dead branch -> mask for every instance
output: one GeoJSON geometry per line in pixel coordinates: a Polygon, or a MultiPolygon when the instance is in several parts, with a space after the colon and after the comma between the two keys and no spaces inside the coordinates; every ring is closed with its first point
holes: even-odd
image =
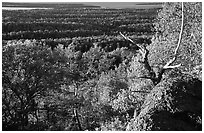
{"type": "Polygon", "coordinates": [[[126,40],[127,40],[133,44],[138,46],[139,48],[139,52],[143,55],[144,54],[143,49],[139,44],[137,44],[131,39],[120,32],[119,32],[122,37],[126,40]]]}
{"type": "Polygon", "coordinates": [[[182,19],[180,31],[179,38],[176,49],[175,48],[174,54],[174,58],[172,59],[164,65],[163,69],[166,69],[179,67],[182,65],[180,64],[172,66],[170,65],[176,60],[177,56],[178,50],[180,46],[182,37],[183,29],[184,14],[183,10],[184,6],[183,8],[183,1],[182,4],[182,19]]]}
{"type": "Polygon", "coordinates": [[[138,46],[140,54],[142,55],[142,59],[144,60],[140,61],[139,62],[145,65],[143,66],[149,71],[149,75],[148,76],[138,77],[141,78],[151,79],[154,84],[155,85],[159,83],[161,81],[163,73],[164,73],[166,69],[171,69],[176,68],[181,66],[181,64],[175,65],[172,66],[172,65],[175,61],[177,57],[179,47],[180,47],[182,37],[183,29],[184,14],[183,11],[184,6],[183,5],[183,1],[182,3],[182,20],[180,32],[178,41],[177,46],[174,52],[174,56],[173,59],[171,59],[162,67],[158,73],[158,75],[156,75],[156,74],[153,70],[149,63],[148,58],[148,56],[149,52],[145,46],[140,46],[142,45],[137,44],[131,39],[120,32],[119,32],[122,37],[127,40],[133,44],[138,46]]]}
{"type": "Polygon", "coordinates": [[[82,127],[80,122],[78,112],[76,108],[74,108],[74,116],[77,122],[77,124],[80,132],[81,130],[82,132],[82,127]]]}
{"type": "Polygon", "coordinates": [[[158,74],[157,79],[157,83],[160,82],[161,79],[163,74],[164,73],[166,69],[171,69],[176,68],[181,66],[181,63],[176,65],[173,65],[172,67],[172,65],[176,59],[177,58],[178,50],[180,46],[182,37],[183,29],[183,27],[184,23],[183,25],[184,21],[183,23],[184,19],[184,11],[183,13],[184,8],[183,1],[182,3],[182,18],[181,27],[180,31],[179,38],[177,45],[177,46],[174,52],[174,56],[172,60],[171,58],[163,67],[158,74]]]}
{"type": "Polygon", "coordinates": [[[147,69],[149,73],[149,74],[150,75],[146,76],[146,79],[148,76],[148,79],[151,79],[153,82],[156,77],[156,75],[149,63],[148,58],[149,51],[148,50],[145,46],[140,46],[140,45],[135,43],[133,40],[128,37],[127,37],[120,32],[120,35],[125,39],[129,41],[133,44],[138,46],[139,47],[139,51],[142,56],[142,60],[137,61],[143,64],[144,64],[145,69],[147,69]]]}
{"type": "Polygon", "coordinates": [[[139,90],[137,91],[132,91],[130,92],[139,93],[149,93],[151,91],[143,91],[139,90]]]}
{"type": "MultiPolygon", "coordinates": [[[[79,130],[82,131],[82,128],[81,123],[79,117],[78,111],[78,107],[74,107],[74,113],[73,111],[74,115],[75,119],[76,119],[79,130]]],[[[77,82],[74,82],[75,86],[74,93],[75,100],[77,98],[78,86],[77,82]]]]}

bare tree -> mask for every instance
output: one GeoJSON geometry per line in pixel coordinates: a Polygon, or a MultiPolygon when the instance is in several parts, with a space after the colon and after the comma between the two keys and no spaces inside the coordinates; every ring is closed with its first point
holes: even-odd
{"type": "Polygon", "coordinates": [[[184,18],[183,9],[183,1],[182,3],[182,20],[180,32],[178,41],[177,46],[174,52],[174,56],[173,59],[171,59],[162,67],[158,73],[157,75],[151,66],[148,60],[148,57],[149,51],[146,47],[146,46],[135,43],[134,41],[120,32],[120,34],[123,38],[127,40],[131,43],[138,46],[139,50],[139,52],[142,56],[142,58],[139,62],[143,64],[145,69],[148,70],[148,75],[144,75],[144,76],[138,78],[144,78],[149,79],[154,83],[152,84],[156,85],[161,81],[162,77],[163,73],[164,75],[165,70],[170,69],[176,68],[181,66],[181,64],[175,65],[171,65],[176,61],[178,53],[178,49],[179,49],[182,37],[183,29],[183,22],[184,18]]]}

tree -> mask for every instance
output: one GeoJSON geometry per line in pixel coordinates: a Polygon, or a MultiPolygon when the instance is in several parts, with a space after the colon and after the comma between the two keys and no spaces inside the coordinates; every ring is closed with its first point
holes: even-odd
{"type": "Polygon", "coordinates": [[[202,82],[196,78],[191,75],[182,73],[174,69],[169,72],[168,77],[167,77],[150,91],[150,93],[146,96],[140,112],[130,123],[127,130],[146,131],[201,131],[202,129],[202,82]]]}
{"type": "Polygon", "coordinates": [[[67,68],[67,58],[61,53],[57,51],[52,52],[46,47],[38,46],[30,44],[28,45],[19,44],[12,46],[3,46],[2,73],[3,92],[2,96],[3,100],[2,104],[3,110],[3,130],[25,130],[29,124],[29,115],[37,111],[38,106],[40,98],[44,97],[48,94],[50,90],[59,90],[61,85],[70,84],[71,80],[75,76],[67,68]]]}
{"type": "Polygon", "coordinates": [[[184,4],[174,3],[166,4],[163,10],[159,15],[160,22],[158,27],[158,25],[155,26],[157,32],[161,31],[162,35],[158,37],[164,40],[158,42],[159,38],[153,39],[153,44],[149,45],[149,51],[146,46],[137,44],[132,40],[121,33],[120,33],[125,39],[139,47],[139,52],[141,56],[138,62],[142,64],[144,68],[147,72],[146,75],[137,78],[143,78],[150,79],[154,85],[158,84],[161,80],[164,73],[166,69],[177,68],[175,67],[180,67],[182,62],[184,68],[181,69],[186,70],[192,70],[192,66],[193,67],[201,63],[201,37],[197,38],[198,39],[197,43],[189,40],[187,33],[191,31],[198,33],[202,33],[199,28],[197,32],[194,25],[201,25],[201,21],[200,12],[197,10],[200,9],[200,3],[186,3],[184,4]],[[190,48],[188,51],[192,51],[187,55],[185,50],[190,44],[190,48]],[[158,72],[155,72],[153,66],[158,66],[160,67],[158,72]],[[191,20],[192,17],[198,16],[198,20],[191,20]],[[181,62],[178,64],[173,66],[173,62],[181,62]],[[190,5],[194,5],[195,9],[191,9],[190,5]],[[192,13],[188,16],[188,12],[192,13]],[[191,24],[191,28],[187,27],[191,24]],[[161,68],[161,61],[163,66],[161,68]],[[187,60],[191,60],[192,62],[190,62],[187,60]],[[193,57],[194,60],[190,59],[193,57]],[[197,47],[195,51],[195,46],[197,47]],[[185,41],[187,40],[190,42],[185,41]],[[163,63],[168,62],[165,64],[163,63]]]}
{"type": "MultiPolygon", "coordinates": [[[[148,57],[150,62],[151,62],[151,66],[157,66],[164,65],[169,59],[169,57],[173,58],[174,54],[174,50],[176,47],[176,43],[178,39],[179,34],[182,20],[181,3],[165,3],[162,10],[160,11],[158,15],[157,20],[154,25],[156,32],[152,40],[152,43],[148,48],[150,52],[148,57]]],[[[194,68],[195,67],[201,65],[202,59],[202,38],[202,4],[199,2],[186,2],[188,3],[184,3],[183,12],[183,31],[182,35],[181,44],[178,50],[177,61],[176,59],[175,63],[181,63],[180,69],[185,72],[189,72],[191,73],[194,68]]],[[[198,76],[202,76],[200,75],[195,75],[198,76]]]]}
{"type": "MultiPolygon", "coordinates": [[[[187,72],[190,74],[194,67],[201,64],[201,3],[165,3],[163,10],[159,13],[158,18],[158,23],[155,23],[155,26],[157,33],[152,40],[154,42],[148,46],[142,45],[138,45],[139,49],[139,55],[133,58],[133,59],[129,74],[133,79],[131,83],[130,87],[135,88],[136,92],[137,92],[136,96],[141,96],[142,92],[141,89],[146,91],[144,95],[142,100],[135,100],[141,103],[135,110],[139,109],[139,113],[134,117],[132,125],[130,125],[134,127],[133,130],[160,130],[158,129],[166,130],[170,129],[169,125],[167,124],[167,127],[162,127],[163,123],[168,123],[170,119],[162,117],[166,114],[163,115],[159,104],[163,102],[168,103],[162,100],[158,102],[152,102],[155,104],[150,104],[152,100],[151,98],[155,96],[155,100],[158,100],[158,95],[165,94],[161,97],[165,97],[169,98],[168,93],[164,92],[168,89],[167,88],[173,92],[172,96],[176,98],[185,97],[185,93],[181,93],[177,96],[173,89],[179,89],[180,92],[182,87],[193,82],[199,82],[199,90],[202,84],[198,80],[183,74],[187,72]],[[154,122],[152,120],[153,115],[156,115],[154,122]],[[171,69],[174,68],[171,72],[167,71],[167,69],[171,69]],[[155,113],[153,113],[153,109],[148,108],[153,106],[155,113]],[[175,77],[176,80],[172,80],[171,76],[175,77]],[[158,117],[162,122],[156,120],[158,117]],[[176,83],[171,84],[171,80],[176,83]],[[188,81],[187,79],[192,79],[192,81],[188,81]],[[142,119],[141,116],[147,117],[142,119]],[[149,113],[153,114],[149,117],[149,113]],[[176,76],[180,75],[182,78],[176,76]],[[190,31],[193,34],[189,34],[190,31]],[[183,79],[187,80],[183,82],[183,79]],[[166,82],[166,85],[162,84],[166,82]],[[143,122],[147,120],[147,123],[143,122]],[[160,126],[156,125],[160,123],[160,126]],[[195,38],[195,33],[197,33],[195,38]],[[195,18],[194,20],[191,18],[195,18]],[[149,109],[148,111],[145,109],[149,109]]],[[[190,123],[194,123],[197,127],[192,124],[188,130],[200,130],[200,121],[191,120],[190,116],[183,111],[179,113],[184,116],[180,119],[189,119],[190,123]]],[[[171,131],[176,129],[182,130],[182,126],[175,125],[175,122],[180,120],[172,120],[171,131]]],[[[199,99],[199,109],[195,111],[195,117],[199,117],[197,118],[200,119],[201,105],[199,99]]],[[[124,38],[132,43],[135,43],[128,37],[127,37],[121,33],[124,38]]],[[[190,104],[192,107],[191,102],[187,101],[181,104],[181,106],[190,104]]],[[[164,113],[171,114],[171,112],[167,109],[163,109],[164,113]]],[[[171,105],[177,105],[177,101],[172,101],[171,105]]],[[[198,83],[193,83],[193,87],[198,83]]]]}

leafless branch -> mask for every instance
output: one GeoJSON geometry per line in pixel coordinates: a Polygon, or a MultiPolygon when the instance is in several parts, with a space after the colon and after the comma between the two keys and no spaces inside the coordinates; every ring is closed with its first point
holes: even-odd
{"type": "Polygon", "coordinates": [[[149,63],[148,58],[149,51],[148,50],[144,45],[144,47],[139,45],[140,44],[136,44],[133,40],[128,37],[127,37],[120,32],[120,35],[125,39],[129,41],[135,45],[137,45],[139,48],[139,52],[140,52],[142,56],[142,60],[138,61],[143,64],[144,64],[145,70],[146,68],[149,72],[149,75],[145,77],[147,78],[148,76],[148,79],[154,80],[156,77],[156,75],[149,63]]]}
{"type": "Polygon", "coordinates": [[[74,116],[77,122],[78,127],[81,132],[82,130],[81,123],[80,122],[78,112],[76,108],[74,108],[74,116]]]}
{"type": "Polygon", "coordinates": [[[139,76],[141,77],[136,77],[139,78],[148,79],[152,79],[152,77],[148,76],[139,76]]]}
{"type": "Polygon", "coordinates": [[[139,90],[137,91],[132,91],[130,92],[139,93],[149,93],[151,91],[143,91],[139,90]]]}
{"type": "Polygon", "coordinates": [[[138,46],[139,50],[140,54],[141,52],[142,58],[143,60],[138,62],[140,62],[140,63],[144,64],[145,70],[146,68],[149,72],[149,75],[141,77],[137,77],[140,78],[142,78],[151,79],[154,84],[155,85],[159,83],[161,81],[163,73],[164,73],[166,69],[170,69],[178,67],[182,66],[180,65],[182,64],[174,65],[172,67],[172,65],[176,59],[177,57],[178,50],[180,46],[182,37],[183,29],[183,25],[184,17],[183,8],[184,10],[183,1],[182,3],[182,20],[180,32],[178,41],[177,46],[174,52],[174,56],[173,59],[171,59],[162,67],[158,73],[158,75],[156,75],[156,74],[150,65],[148,60],[148,56],[149,52],[146,48],[145,46],[140,46],[142,45],[137,44],[131,39],[120,32],[119,32],[122,37],[127,40],[133,44],[138,46]]]}
{"type": "Polygon", "coordinates": [[[133,44],[138,46],[139,47],[139,51],[143,56],[144,53],[143,48],[138,44],[137,44],[131,39],[120,32],[119,32],[122,37],[126,40],[127,40],[133,44]]]}
{"type": "Polygon", "coordinates": [[[163,67],[158,74],[156,81],[156,83],[154,84],[156,84],[161,81],[163,73],[164,73],[166,69],[170,69],[179,67],[182,65],[180,64],[171,66],[171,64],[175,61],[177,57],[177,53],[180,46],[182,37],[183,29],[184,14],[183,12],[184,8],[183,1],[182,3],[182,20],[181,27],[180,31],[179,38],[176,49],[175,48],[174,54],[174,58],[169,60],[163,67]]]}
{"type": "Polygon", "coordinates": [[[170,65],[176,60],[177,56],[178,50],[180,46],[182,37],[183,29],[184,14],[183,10],[184,6],[183,5],[183,1],[182,4],[182,19],[180,31],[179,38],[176,49],[175,48],[174,54],[174,58],[172,59],[164,65],[163,69],[166,69],[179,67],[182,65],[180,64],[172,66],[170,65]]]}

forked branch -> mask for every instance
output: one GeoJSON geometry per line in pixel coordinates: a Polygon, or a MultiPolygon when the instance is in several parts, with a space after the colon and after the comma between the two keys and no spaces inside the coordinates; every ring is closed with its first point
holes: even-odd
{"type": "Polygon", "coordinates": [[[147,77],[147,75],[142,78],[146,77],[147,79],[151,79],[154,83],[154,81],[156,77],[156,75],[149,63],[148,59],[148,55],[149,53],[148,48],[147,50],[145,46],[140,46],[140,45],[135,43],[133,40],[128,37],[127,37],[120,32],[120,35],[125,39],[129,41],[133,44],[138,46],[140,54],[142,55],[142,60],[138,61],[143,64],[144,64],[145,69],[147,69],[149,74],[147,77]]]}
{"type": "Polygon", "coordinates": [[[164,65],[163,69],[174,68],[181,66],[181,64],[176,65],[172,66],[170,65],[176,60],[177,56],[178,50],[179,49],[182,37],[183,29],[184,14],[183,10],[184,6],[183,5],[183,1],[182,3],[182,19],[180,31],[179,38],[176,49],[175,48],[174,54],[174,58],[172,59],[164,65]]]}
{"type": "Polygon", "coordinates": [[[141,78],[145,78],[150,79],[153,81],[154,85],[158,84],[161,81],[163,73],[164,73],[166,69],[170,69],[174,68],[179,67],[182,65],[180,64],[176,65],[172,65],[175,61],[177,57],[179,46],[180,48],[181,38],[182,40],[183,27],[184,15],[183,10],[184,6],[183,5],[183,1],[182,4],[182,20],[180,32],[179,36],[179,40],[178,41],[177,46],[174,52],[174,56],[173,59],[171,59],[162,67],[158,73],[158,75],[156,75],[156,74],[153,70],[148,61],[148,57],[147,57],[149,53],[149,52],[146,48],[145,46],[140,46],[142,45],[137,44],[131,39],[128,37],[127,37],[120,32],[120,34],[123,38],[127,40],[133,44],[138,46],[139,50],[139,51],[141,54],[143,58],[143,60],[138,62],[145,64],[144,65],[144,67],[149,71],[149,75],[148,76],[144,76],[141,78]]]}

